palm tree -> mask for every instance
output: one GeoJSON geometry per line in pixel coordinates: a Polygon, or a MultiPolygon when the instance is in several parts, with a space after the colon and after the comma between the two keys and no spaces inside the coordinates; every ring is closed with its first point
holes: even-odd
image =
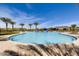
{"type": "Polygon", "coordinates": [[[23,26],[26,24],[21,23],[20,25],[22,30],[23,30],[23,26]]]}
{"type": "Polygon", "coordinates": [[[75,31],[76,28],[76,24],[72,24],[71,27],[72,31],[75,31]]]}
{"type": "Polygon", "coordinates": [[[12,21],[9,23],[12,25],[12,29],[14,29],[14,25],[17,23],[12,21]]]}
{"type": "Polygon", "coordinates": [[[29,24],[30,29],[31,31],[31,28],[32,24],[29,24]]]}
{"type": "Polygon", "coordinates": [[[1,18],[0,18],[6,25],[6,30],[8,30],[8,23],[12,22],[11,21],[11,20],[12,19],[3,17],[1,18]]]}
{"type": "Polygon", "coordinates": [[[35,22],[34,24],[35,26],[36,31],[37,30],[37,26],[40,24],[37,22],[35,22]]]}

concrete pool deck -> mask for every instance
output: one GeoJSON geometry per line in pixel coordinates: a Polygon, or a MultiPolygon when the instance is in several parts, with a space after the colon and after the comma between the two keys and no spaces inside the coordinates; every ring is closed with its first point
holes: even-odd
{"type": "Polygon", "coordinates": [[[71,36],[76,37],[77,40],[75,41],[72,42],[76,45],[79,45],[79,34],[71,34],[68,32],[64,32],[61,34],[65,34],[71,36]]]}
{"type": "MultiPolygon", "coordinates": [[[[0,36],[0,39],[1,41],[0,41],[0,55],[3,55],[4,56],[4,55],[9,55],[4,53],[6,50],[14,51],[20,54],[20,55],[31,55],[32,56],[32,55],[38,55],[39,56],[39,55],[48,56],[48,55],[53,55],[54,56],[54,55],[64,55],[66,51],[65,51],[65,45],[64,44],[58,44],[57,46],[59,46],[59,48],[56,47],[56,45],[54,45],[52,44],[51,47],[50,46],[46,46],[45,47],[43,46],[43,48],[42,47],[40,48],[40,46],[37,45],[33,45],[31,47],[33,46],[35,50],[35,51],[34,50],[32,51],[32,48],[30,48],[29,47],[27,48],[27,46],[29,46],[31,44],[17,43],[17,42],[14,42],[9,40],[4,40],[4,39],[8,38],[9,36],[12,36],[12,35],[5,35],[5,36],[0,36]],[[48,52],[45,50],[43,48],[46,48],[47,47],[49,48],[49,47],[53,50],[53,53],[51,51],[48,52]],[[38,52],[35,52],[35,51],[38,51],[38,52]],[[51,52],[50,54],[49,52],[51,52]],[[3,39],[3,42],[2,39],[3,39]],[[22,49],[19,49],[22,48],[22,49]],[[19,48],[19,47],[21,47],[19,48]],[[29,50],[28,49],[29,48],[29,50]],[[60,49],[62,49],[60,50],[60,49]],[[63,51],[61,52],[61,51],[63,51]],[[38,54],[38,53],[40,53],[38,54]],[[26,48],[27,48],[27,49],[26,48]],[[30,50],[31,50],[31,51],[30,50]]],[[[74,34],[69,34],[68,32],[64,32],[62,34],[70,35],[70,36],[73,36],[77,38],[77,40],[72,43],[76,46],[79,47],[79,35],[76,34],[75,36],[74,34]]],[[[72,53],[70,53],[70,55],[79,55],[77,54],[78,51],[77,52],[73,49],[72,53]]],[[[69,47],[72,48],[73,46],[72,44],[65,44],[68,45],[68,49],[69,47]]],[[[77,50],[79,50],[78,47],[77,50]]],[[[49,49],[50,50],[50,49],[49,49]]],[[[69,55],[69,54],[68,54],[69,55]]]]}

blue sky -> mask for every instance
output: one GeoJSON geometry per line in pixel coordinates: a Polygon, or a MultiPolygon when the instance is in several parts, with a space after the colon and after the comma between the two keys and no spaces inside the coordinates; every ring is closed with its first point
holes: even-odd
{"type": "MultiPolygon", "coordinates": [[[[29,3],[14,3],[10,4],[11,3],[7,4],[0,4],[0,17],[9,17],[10,18],[17,23],[15,27],[19,27],[19,24],[22,23],[26,24],[25,27],[28,28],[29,28],[28,25],[30,23],[38,22],[41,24],[37,27],[42,28],[44,28],[58,26],[63,26],[61,25],[66,26],[67,25],[68,26],[72,24],[77,24],[78,26],[79,22],[79,5],[77,4],[66,4],[62,3],[64,4],[58,3],[60,4],[52,3],[31,3],[33,4],[29,3]]],[[[5,25],[1,20],[0,23],[0,27],[5,27],[5,25]]],[[[9,26],[10,27],[11,27],[10,23],[9,26]]],[[[31,27],[34,28],[34,27],[35,26],[31,27]]]]}

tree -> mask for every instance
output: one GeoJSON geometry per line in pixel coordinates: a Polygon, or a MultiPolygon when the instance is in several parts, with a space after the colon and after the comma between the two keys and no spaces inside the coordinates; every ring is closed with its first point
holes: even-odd
{"type": "Polygon", "coordinates": [[[12,29],[14,29],[14,25],[17,23],[12,21],[9,23],[12,25],[12,29]]]}
{"type": "Polygon", "coordinates": [[[72,31],[75,31],[76,28],[76,24],[72,24],[71,27],[72,31]]]}
{"type": "Polygon", "coordinates": [[[23,26],[26,24],[21,23],[20,25],[22,30],[23,30],[23,26]]]}
{"type": "Polygon", "coordinates": [[[30,29],[31,31],[31,28],[32,24],[29,24],[30,29]]]}
{"type": "Polygon", "coordinates": [[[37,30],[37,26],[40,24],[37,22],[35,22],[34,24],[35,26],[36,31],[37,30]]]}
{"type": "Polygon", "coordinates": [[[6,25],[6,30],[8,30],[8,23],[12,22],[11,21],[11,20],[12,19],[3,17],[1,18],[0,18],[6,25]]]}

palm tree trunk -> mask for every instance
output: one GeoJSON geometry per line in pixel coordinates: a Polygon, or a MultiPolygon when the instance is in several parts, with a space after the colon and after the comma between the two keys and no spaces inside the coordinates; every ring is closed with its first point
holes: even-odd
{"type": "Polygon", "coordinates": [[[21,29],[22,29],[23,32],[23,25],[21,29]]]}
{"type": "Polygon", "coordinates": [[[73,30],[74,32],[74,28],[73,26],[73,30]]]}
{"type": "Polygon", "coordinates": [[[37,24],[36,26],[36,31],[37,29],[37,24]]]}
{"type": "Polygon", "coordinates": [[[14,29],[14,25],[12,25],[12,31],[14,29]]]}
{"type": "Polygon", "coordinates": [[[23,25],[22,28],[23,30],[23,25]]]}
{"type": "Polygon", "coordinates": [[[6,29],[8,32],[8,23],[6,23],[6,29]]]}
{"type": "Polygon", "coordinates": [[[30,29],[31,31],[31,27],[30,25],[30,29]]]}

